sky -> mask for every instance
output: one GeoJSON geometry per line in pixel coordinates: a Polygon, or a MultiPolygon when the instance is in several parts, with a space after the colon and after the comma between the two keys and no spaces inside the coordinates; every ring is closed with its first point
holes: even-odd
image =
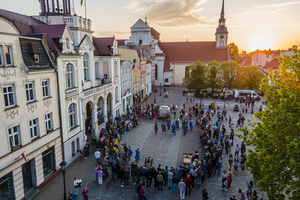
{"type": "MultiPolygon", "coordinates": [[[[116,39],[128,39],[130,35],[130,27],[140,18],[144,20],[146,15],[149,26],[157,30],[161,35],[161,42],[190,41],[214,41],[216,29],[221,10],[222,0],[120,0],[86,0],[87,17],[92,20],[92,24],[95,36],[107,37],[115,35],[116,39]]],[[[300,45],[300,0],[225,0],[225,13],[226,23],[229,33],[229,43],[234,42],[238,47],[240,51],[245,50],[248,52],[258,49],[286,49],[296,45],[300,45]]],[[[27,15],[37,15],[40,11],[39,0],[0,0],[0,8],[27,15]]],[[[76,14],[85,17],[85,12],[84,6],[80,6],[80,0],[71,0],[74,4],[76,14]]]]}

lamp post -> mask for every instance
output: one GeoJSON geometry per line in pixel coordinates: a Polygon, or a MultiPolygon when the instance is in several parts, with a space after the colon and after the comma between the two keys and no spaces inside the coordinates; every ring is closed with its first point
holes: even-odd
{"type": "Polygon", "coordinates": [[[66,191],[65,178],[66,168],[67,162],[65,162],[64,160],[58,165],[60,165],[63,173],[63,177],[64,187],[64,199],[62,200],[67,200],[66,195],[66,191]]]}
{"type": "Polygon", "coordinates": [[[160,84],[160,97],[161,95],[161,82],[160,84]]]}
{"type": "Polygon", "coordinates": [[[253,114],[254,102],[254,101],[253,99],[251,102],[252,105],[250,106],[252,106],[251,113],[252,114],[253,114]],[[253,104],[252,102],[253,101],[253,104]]]}
{"type": "Polygon", "coordinates": [[[156,94],[157,88],[155,86],[154,91],[154,104],[156,104],[156,94]]]}

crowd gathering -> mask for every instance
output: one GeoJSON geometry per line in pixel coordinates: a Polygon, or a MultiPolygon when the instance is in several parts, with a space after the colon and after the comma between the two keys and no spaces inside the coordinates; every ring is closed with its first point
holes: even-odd
{"type": "MultiPolygon", "coordinates": [[[[146,108],[139,106],[131,108],[127,107],[127,115],[117,117],[113,120],[106,123],[106,130],[101,131],[98,138],[94,137],[93,142],[97,149],[94,155],[98,164],[94,167],[95,173],[95,179],[99,185],[103,184],[103,179],[109,176],[108,168],[111,169],[112,180],[120,182],[121,187],[126,187],[132,183],[138,199],[143,200],[148,200],[145,188],[156,187],[158,192],[162,192],[164,188],[171,190],[173,195],[179,195],[182,200],[191,194],[196,188],[200,188],[207,179],[213,176],[222,176],[222,181],[219,188],[225,192],[231,189],[231,185],[234,179],[234,174],[241,170],[245,170],[246,154],[246,145],[243,143],[234,145],[234,132],[235,128],[244,126],[245,119],[244,114],[247,114],[247,109],[242,108],[242,113],[237,114],[239,115],[236,126],[233,124],[231,116],[228,116],[226,109],[215,108],[211,105],[205,107],[197,104],[188,106],[184,103],[183,108],[179,110],[177,104],[169,105],[171,112],[169,116],[159,124],[156,120],[154,126],[154,133],[170,134],[175,135],[177,131],[182,130],[185,135],[194,128],[194,122],[198,129],[201,142],[201,146],[194,149],[201,148],[204,154],[200,155],[197,149],[190,163],[185,163],[178,167],[171,167],[159,165],[157,166],[139,163],[140,157],[140,149],[135,149],[135,160],[132,159],[133,151],[130,146],[124,144],[118,145],[118,151],[115,150],[115,142],[117,139],[121,140],[122,135],[126,133],[139,124],[140,117],[152,119],[156,117],[158,112],[159,106],[154,104],[150,105],[146,108]],[[225,170],[221,164],[228,161],[230,168],[225,170]],[[228,156],[228,160],[221,159],[224,153],[228,156]],[[101,165],[101,152],[104,154],[101,165]],[[113,159],[113,156],[118,156],[119,160],[113,159]]],[[[248,190],[246,191],[239,189],[238,194],[231,197],[230,200],[257,200],[258,196],[256,191],[252,189],[253,185],[252,181],[246,183],[248,190]]],[[[75,193],[70,192],[69,199],[76,199],[81,182],[75,177],[74,181],[75,193]]],[[[86,158],[89,154],[90,145],[88,142],[81,153],[82,158],[86,158]]],[[[210,200],[209,195],[204,187],[202,191],[203,200],[210,200]]],[[[84,199],[88,199],[88,191],[86,187],[82,193],[84,199]]],[[[189,103],[194,100],[190,99],[189,103]]]]}

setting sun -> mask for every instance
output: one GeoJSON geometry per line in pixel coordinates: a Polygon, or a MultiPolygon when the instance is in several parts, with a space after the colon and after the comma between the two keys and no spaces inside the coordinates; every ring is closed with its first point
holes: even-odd
{"type": "Polygon", "coordinates": [[[250,41],[250,47],[252,51],[253,49],[253,51],[257,49],[263,50],[271,48],[273,42],[272,41],[271,37],[266,35],[255,35],[257,36],[253,36],[253,37],[250,41]]]}

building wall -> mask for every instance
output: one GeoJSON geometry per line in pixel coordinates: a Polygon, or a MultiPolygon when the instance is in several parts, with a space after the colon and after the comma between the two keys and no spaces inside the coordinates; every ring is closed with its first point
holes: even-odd
{"type": "MultiPolygon", "coordinates": [[[[189,63],[172,63],[172,67],[173,71],[172,76],[173,74],[173,79],[172,84],[177,85],[182,85],[183,79],[185,75],[185,68],[189,65],[193,63],[191,62],[189,63]]],[[[170,74],[169,77],[164,77],[166,78],[170,78],[170,74]]]]}

